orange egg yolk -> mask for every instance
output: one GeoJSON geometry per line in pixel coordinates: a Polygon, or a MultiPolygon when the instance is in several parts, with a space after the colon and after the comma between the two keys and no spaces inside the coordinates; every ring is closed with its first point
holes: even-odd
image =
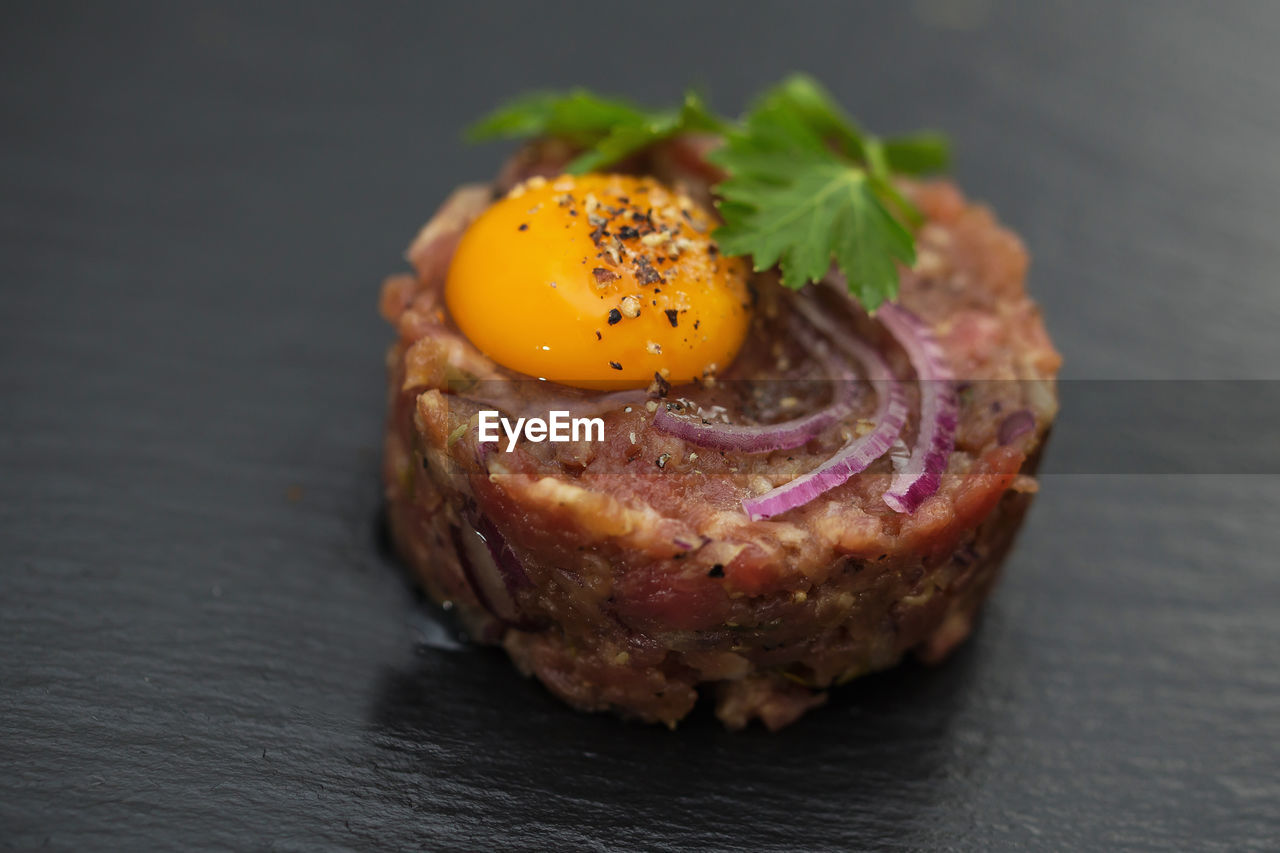
{"type": "Polygon", "coordinates": [[[456,250],[446,280],[445,301],[455,322],[476,347],[503,366],[528,375],[573,386],[603,390],[647,387],[656,373],[675,385],[726,368],[742,345],[750,319],[750,299],[746,284],[747,267],[740,259],[721,256],[709,235],[716,222],[704,208],[652,178],[602,174],[530,179],[493,204],[467,228],[456,250]]]}

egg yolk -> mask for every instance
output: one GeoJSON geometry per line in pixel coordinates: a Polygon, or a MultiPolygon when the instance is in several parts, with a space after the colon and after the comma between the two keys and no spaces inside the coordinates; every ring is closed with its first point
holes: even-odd
{"type": "Polygon", "coordinates": [[[596,174],[530,179],[492,205],[469,226],[456,249],[446,280],[445,300],[454,321],[474,345],[499,364],[524,374],[573,386],[602,390],[647,387],[656,373],[675,385],[726,368],[743,343],[751,314],[744,262],[720,255],[710,235],[715,222],[706,209],[649,177],[596,174]]]}

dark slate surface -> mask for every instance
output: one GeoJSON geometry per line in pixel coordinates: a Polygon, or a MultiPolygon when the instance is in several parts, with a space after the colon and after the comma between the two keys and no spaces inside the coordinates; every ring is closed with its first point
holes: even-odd
{"type": "Polygon", "coordinates": [[[1052,473],[978,635],[949,664],[934,670],[910,666],[857,683],[790,731],[726,734],[705,714],[673,733],[570,712],[514,673],[499,653],[458,646],[424,609],[380,540],[378,468],[385,330],[373,311],[377,283],[451,184],[490,174],[502,150],[461,148],[455,130],[494,100],[528,86],[590,82],[658,101],[692,79],[728,109],[793,66],[816,72],[871,126],[892,130],[935,124],[955,135],[960,180],[1023,233],[1034,254],[1033,284],[1074,379],[1276,379],[1280,200],[1280,7],[1273,4],[920,2],[850,13],[844,4],[588,3],[571,12],[537,5],[6,5],[0,57],[0,825],[0,845],[67,849],[626,848],[1274,849],[1280,834],[1280,596],[1277,474],[1080,470],[1052,473]]]}

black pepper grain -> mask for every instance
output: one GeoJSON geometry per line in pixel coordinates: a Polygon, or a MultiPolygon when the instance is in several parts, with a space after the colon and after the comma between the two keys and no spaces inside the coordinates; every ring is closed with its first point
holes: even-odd
{"type": "Polygon", "coordinates": [[[617,370],[621,371],[623,369],[621,364],[616,361],[610,361],[609,363],[611,368],[617,370]]]}
{"type": "Polygon", "coordinates": [[[664,313],[665,313],[670,324],[673,328],[678,326],[678,309],[666,309],[664,313]]]}
{"type": "Polygon", "coordinates": [[[663,398],[669,394],[671,387],[669,381],[664,378],[659,372],[654,372],[654,381],[655,389],[658,397],[663,398]]]}
{"type": "Polygon", "coordinates": [[[640,283],[644,285],[659,283],[666,283],[661,274],[655,269],[646,257],[641,257],[636,260],[635,267],[636,276],[640,283]]]}
{"type": "Polygon", "coordinates": [[[616,308],[609,310],[607,323],[610,325],[614,325],[620,322],[622,318],[621,312],[616,308]]]}

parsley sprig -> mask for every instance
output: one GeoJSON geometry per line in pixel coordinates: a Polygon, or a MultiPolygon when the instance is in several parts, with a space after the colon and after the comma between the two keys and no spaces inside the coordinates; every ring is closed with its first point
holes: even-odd
{"type": "Polygon", "coordinates": [[[730,255],[750,255],[757,271],[778,265],[784,285],[796,289],[825,277],[833,262],[845,276],[851,293],[869,310],[898,295],[898,263],[910,265],[915,257],[913,230],[919,223],[919,214],[894,186],[893,174],[920,174],[946,168],[949,148],[944,137],[927,132],[881,140],[860,128],[815,80],[795,74],[764,93],[740,120],[733,122],[715,116],[696,93],[688,92],[678,109],[654,111],[578,89],[565,94],[537,93],[509,102],[468,130],[472,141],[501,137],[556,136],[581,147],[583,152],[568,165],[570,173],[598,171],[656,143],[682,133],[704,131],[722,135],[725,143],[708,156],[729,175],[714,188],[724,223],[714,234],[721,250],[730,255]]]}
{"type": "Polygon", "coordinates": [[[537,136],[561,137],[585,149],[566,167],[569,172],[579,174],[595,171],[613,164],[647,147],[681,133],[702,131],[720,133],[728,129],[728,123],[713,114],[695,91],[686,92],[680,108],[667,110],[646,110],[626,100],[602,97],[583,89],[575,89],[567,93],[542,92],[530,94],[510,101],[468,129],[465,136],[469,141],[537,136]]]}

